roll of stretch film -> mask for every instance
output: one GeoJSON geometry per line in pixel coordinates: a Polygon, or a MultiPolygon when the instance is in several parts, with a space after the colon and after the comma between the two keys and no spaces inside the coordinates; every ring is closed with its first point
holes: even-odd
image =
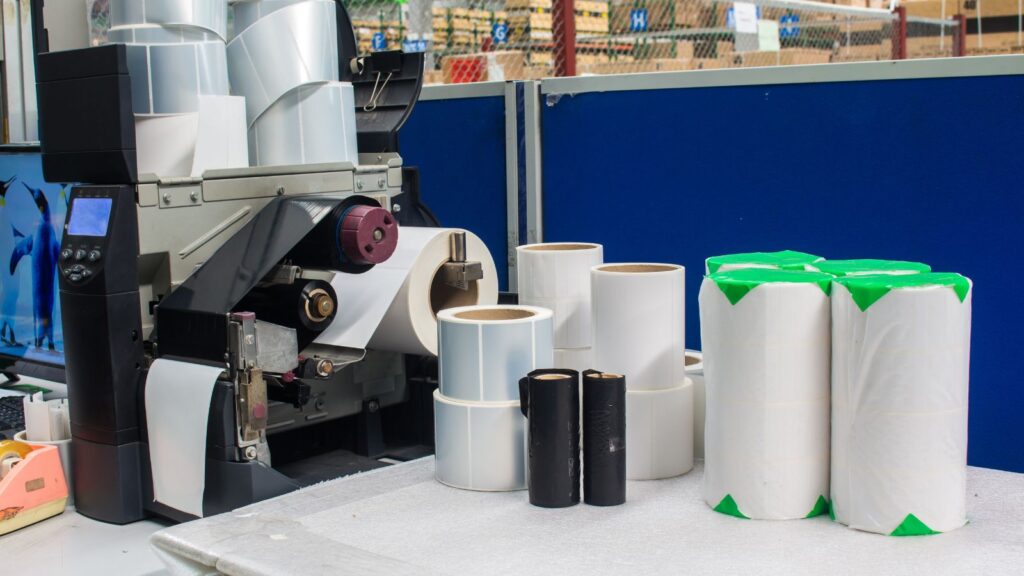
{"type": "Polygon", "coordinates": [[[521,246],[517,248],[517,260],[519,304],[550,308],[554,314],[554,346],[558,349],[571,349],[588,348],[592,347],[591,310],[591,290],[590,271],[592,267],[603,263],[603,248],[600,244],[582,243],[549,243],[521,246]]]}
{"type": "Polygon", "coordinates": [[[526,466],[525,462],[526,424],[519,401],[496,403],[461,402],[446,398],[438,391],[434,391],[435,445],[435,477],[441,483],[460,489],[487,491],[511,491],[526,489],[526,466]]]}
{"type": "Polygon", "coordinates": [[[519,400],[519,380],[523,375],[552,364],[552,311],[542,308],[523,306],[472,306],[444,310],[438,314],[439,330],[439,389],[444,396],[453,400],[477,402],[506,402],[519,400]]]}
{"type": "Polygon", "coordinates": [[[222,41],[227,39],[227,0],[110,0],[110,8],[109,17],[112,28],[134,25],[190,26],[204,29],[217,34],[222,41]]]}
{"type": "Polygon", "coordinates": [[[583,495],[585,503],[598,506],[612,506],[624,503],[626,499],[626,457],[626,382],[622,375],[603,373],[591,370],[583,373],[582,383],[583,395],[583,495]]]}
{"type": "Polygon", "coordinates": [[[541,507],[559,508],[572,506],[580,502],[580,458],[579,373],[571,370],[543,369],[533,371],[519,382],[521,408],[528,421],[528,446],[527,459],[529,499],[531,504],[541,507]]]}
{"type": "Polygon", "coordinates": [[[693,468],[693,383],[687,379],[677,386],[659,390],[626,390],[626,423],[627,427],[626,446],[627,478],[631,480],[653,480],[669,478],[684,474],[693,468]]]}

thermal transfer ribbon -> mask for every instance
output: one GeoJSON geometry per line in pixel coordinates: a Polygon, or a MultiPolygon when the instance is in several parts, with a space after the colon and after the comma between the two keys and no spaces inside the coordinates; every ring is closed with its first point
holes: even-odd
{"type": "Polygon", "coordinates": [[[553,358],[553,367],[556,368],[575,370],[582,373],[582,372],[591,368],[593,363],[592,348],[560,349],[555,348],[553,358]]]}
{"type": "Polygon", "coordinates": [[[593,369],[625,375],[629,390],[651,390],[671,388],[684,380],[685,272],[682,266],[659,264],[609,264],[592,268],[593,346],[593,369]]]}
{"type": "Polygon", "coordinates": [[[566,507],[578,504],[580,500],[580,439],[581,425],[580,384],[579,373],[572,370],[537,369],[519,381],[520,399],[522,411],[528,420],[527,479],[530,503],[536,506],[552,508],[566,507]]]}
{"type": "Polygon", "coordinates": [[[248,167],[249,161],[246,133],[244,98],[228,96],[199,96],[199,113],[154,116],[136,115],[136,136],[138,156],[138,170],[140,174],[153,174],[163,178],[172,177],[200,177],[206,170],[248,167]]]}
{"type": "Polygon", "coordinates": [[[331,2],[335,0],[242,0],[232,3],[231,7],[233,14],[233,35],[236,36],[243,32],[260,19],[280,9],[302,2],[331,2]]]}
{"type": "Polygon", "coordinates": [[[497,303],[497,271],[490,253],[479,237],[470,232],[456,229],[403,227],[400,231],[396,250],[389,260],[362,274],[336,274],[331,284],[343,302],[333,323],[316,339],[316,343],[355,348],[365,348],[419,355],[438,355],[438,330],[436,313],[447,308],[472,305],[489,305],[497,303]],[[467,291],[445,284],[440,267],[450,259],[450,235],[454,232],[466,232],[467,260],[481,262],[484,278],[470,283],[467,291]]]}
{"type": "Polygon", "coordinates": [[[705,384],[703,370],[703,356],[700,351],[685,350],[685,367],[686,377],[694,383],[694,457],[700,459],[704,459],[704,438],[706,403],[705,384]]]}
{"type": "Polygon", "coordinates": [[[132,78],[133,107],[136,114],[152,115],[190,113],[198,112],[200,95],[230,95],[230,88],[228,80],[225,46],[222,41],[175,44],[132,44],[127,46],[128,65],[132,78]]]}
{"type": "Polygon", "coordinates": [[[552,311],[543,308],[524,306],[470,306],[444,310],[438,314],[439,350],[439,388],[445,397],[458,401],[505,402],[519,399],[519,380],[535,369],[551,367],[553,359],[551,343],[552,335],[552,311]]]}
{"type": "Polygon", "coordinates": [[[964,525],[971,306],[970,286],[965,280],[960,295],[948,286],[922,286],[891,290],[862,310],[845,285],[835,282],[832,295],[832,506],[836,520],[857,529],[886,534],[917,534],[948,531],[964,525]]]}
{"type": "Polygon", "coordinates": [[[681,385],[661,390],[626,390],[626,457],[627,479],[632,480],[653,480],[669,478],[684,474],[693,468],[693,383],[686,378],[681,385]]]}
{"type": "Polygon", "coordinates": [[[110,0],[110,11],[109,15],[111,27],[148,24],[172,26],[191,26],[205,29],[214,32],[223,40],[227,38],[227,0],[110,0]]]}
{"type": "Polygon", "coordinates": [[[445,397],[436,389],[434,393],[435,447],[435,477],[439,482],[456,488],[485,491],[505,491],[526,489],[526,420],[522,413],[519,401],[498,403],[459,402],[445,397]]]}
{"type": "Polygon", "coordinates": [[[166,44],[223,41],[216,33],[200,28],[186,26],[170,27],[159,25],[146,24],[140,25],[123,26],[112,28],[107,32],[107,43],[138,44],[166,44]]]}
{"type": "Polygon", "coordinates": [[[276,11],[259,20],[233,39],[227,46],[227,56],[233,93],[247,98],[247,119],[250,125],[280,98],[297,87],[306,84],[339,80],[339,62],[334,2],[302,2],[276,11]]]}
{"type": "Polygon", "coordinates": [[[819,281],[827,288],[828,277],[814,272],[772,272],[812,278],[811,282],[772,282],[754,286],[734,303],[711,277],[704,280],[699,295],[706,393],[705,458],[704,495],[709,506],[721,512],[755,519],[791,519],[808,517],[827,511],[829,471],[829,395],[830,323],[829,298],[819,281]]]}
{"type": "Polygon", "coordinates": [[[259,166],[311,164],[320,163],[347,162],[358,165],[358,158],[354,92],[351,83],[329,82],[299,87],[281,97],[254,122],[249,132],[249,138],[253,164],[259,166]]]}
{"type": "Polygon", "coordinates": [[[520,304],[550,308],[554,313],[554,346],[561,349],[590,348],[592,344],[590,269],[603,263],[603,247],[597,244],[581,243],[549,243],[521,246],[517,248],[518,291],[520,304]]]}
{"type": "Polygon", "coordinates": [[[224,369],[189,363],[159,359],[150,366],[146,382],[145,401],[148,438],[153,481],[154,500],[197,517],[203,517],[203,498],[205,486],[206,446],[208,418],[214,385],[224,369]]]}

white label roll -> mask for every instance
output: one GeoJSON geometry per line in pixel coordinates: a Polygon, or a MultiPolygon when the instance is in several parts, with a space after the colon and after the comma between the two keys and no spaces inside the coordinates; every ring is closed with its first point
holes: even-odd
{"type": "MultiPolygon", "coordinates": [[[[891,288],[879,298],[880,286],[856,295],[858,283],[888,283],[883,277],[837,280],[832,291],[833,340],[832,357],[832,502],[835,519],[856,529],[885,534],[914,535],[949,531],[966,524],[966,470],[971,307],[970,282],[954,274],[923,274],[919,285],[891,288]]],[[[892,280],[893,284],[916,283],[908,277],[892,280]]]]}
{"type": "MultiPolygon", "coordinates": [[[[775,279],[780,274],[788,279],[760,283],[755,279],[733,291],[732,284],[716,284],[717,274],[705,279],[699,295],[706,395],[705,458],[704,494],[707,504],[718,511],[736,516],[759,519],[796,519],[827,512],[829,465],[829,397],[830,319],[828,289],[830,277],[819,273],[776,271],[767,272],[775,279]]],[[[727,272],[745,282],[749,274],[761,274],[756,269],[727,272]]]]}
{"type": "Polygon", "coordinates": [[[542,308],[523,306],[477,306],[448,309],[438,314],[439,346],[439,388],[445,397],[458,401],[507,402],[519,399],[518,381],[534,369],[551,367],[553,362],[552,335],[552,311],[542,308]]]}
{"type": "Polygon", "coordinates": [[[601,245],[586,243],[549,243],[521,246],[517,248],[518,291],[520,304],[550,308],[554,313],[554,346],[559,349],[588,348],[592,346],[590,269],[603,262],[603,249],[601,245]]]}
{"type": "Polygon", "coordinates": [[[694,418],[694,457],[704,459],[704,437],[706,402],[705,386],[703,370],[703,356],[700,351],[692,350],[685,350],[685,370],[687,378],[693,382],[694,388],[694,406],[693,410],[694,418]]]}
{"type": "Polygon", "coordinates": [[[210,42],[159,44],[127,44],[128,67],[131,73],[133,104],[135,115],[154,115],[192,113],[199,112],[199,96],[226,96],[230,94],[224,41],[217,40],[210,42]]]}
{"type": "Polygon", "coordinates": [[[233,35],[237,36],[260,19],[278,10],[300,2],[319,1],[335,1],[333,0],[240,0],[233,3],[231,7],[233,15],[233,35]]]}
{"type": "Polygon", "coordinates": [[[438,389],[434,393],[435,447],[435,477],[439,482],[456,488],[485,491],[505,491],[526,489],[526,422],[518,401],[497,403],[459,402],[443,396],[438,389]]]}
{"type": "Polygon", "coordinates": [[[227,38],[227,0],[110,0],[109,18],[112,27],[149,24],[171,26],[191,26],[205,29],[217,34],[222,41],[227,38]]]}
{"type": "Polygon", "coordinates": [[[627,390],[626,399],[626,442],[627,478],[631,480],[652,480],[676,477],[693,469],[693,383],[687,378],[682,385],[662,390],[627,390]]]}
{"type": "Polygon", "coordinates": [[[594,369],[625,375],[628,390],[655,390],[675,387],[684,380],[685,272],[682,266],[660,264],[609,264],[594,267],[591,272],[594,345],[593,349],[594,369]]]}
{"type": "Polygon", "coordinates": [[[358,166],[357,136],[354,93],[351,83],[329,82],[301,86],[281,97],[254,122],[249,132],[249,143],[254,166],[292,165],[341,162],[348,162],[358,166]]]}

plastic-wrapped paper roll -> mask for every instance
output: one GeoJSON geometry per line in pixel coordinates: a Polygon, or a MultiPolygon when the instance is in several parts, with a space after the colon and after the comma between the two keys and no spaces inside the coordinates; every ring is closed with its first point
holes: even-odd
{"type": "Polygon", "coordinates": [[[172,26],[191,26],[205,29],[215,33],[224,41],[227,37],[227,0],[110,0],[109,18],[112,27],[148,24],[172,26]]]}
{"type": "Polygon", "coordinates": [[[434,395],[435,449],[435,477],[439,482],[456,488],[484,491],[506,491],[526,489],[526,419],[522,414],[519,401],[498,403],[460,402],[445,397],[436,389],[434,395]]]}
{"type": "Polygon", "coordinates": [[[971,311],[971,282],[958,274],[928,273],[906,276],[871,276],[836,279],[832,295],[832,504],[835,520],[857,529],[891,535],[915,535],[949,531],[964,525],[971,311]]]}
{"type": "Polygon", "coordinates": [[[553,358],[553,367],[557,368],[575,370],[581,373],[591,368],[593,361],[592,348],[562,349],[555,348],[553,358]]]}
{"type": "MultiPolygon", "coordinates": [[[[654,480],[675,477],[690,471],[693,467],[693,382],[686,378],[681,385],[661,390],[626,390],[626,457],[627,479],[632,480],[654,480]]],[[[627,388],[630,381],[627,375],[627,388]]]]}
{"type": "Polygon", "coordinates": [[[685,350],[685,368],[686,376],[694,383],[694,457],[704,459],[704,438],[706,403],[706,398],[703,368],[703,356],[700,351],[692,350],[685,350]]]}
{"type": "Polygon", "coordinates": [[[357,134],[354,93],[351,83],[329,82],[302,86],[282,96],[253,123],[249,131],[249,142],[253,164],[259,166],[309,164],[335,162],[349,162],[358,166],[357,134]]]}
{"type": "Polygon", "coordinates": [[[174,27],[168,27],[160,25],[147,24],[139,25],[124,26],[112,28],[107,32],[107,43],[142,44],[166,44],[223,41],[216,33],[200,28],[184,26],[174,27]]]}
{"type": "Polygon", "coordinates": [[[814,272],[755,269],[744,269],[710,275],[704,280],[699,296],[706,396],[705,459],[704,493],[707,503],[717,511],[739,517],[761,519],[790,519],[811,517],[828,511],[829,479],[829,451],[830,275],[814,272]]]}
{"type": "Polygon", "coordinates": [[[552,311],[543,308],[524,306],[495,306],[463,306],[438,313],[439,365],[439,388],[444,396],[458,401],[505,402],[519,399],[519,379],[536,369],[550,367],[552,363],[552,311]]]}
{"type": "Polygon", "coordinates": [[[288,6],[302,2],[317,1],[334,1],[332,0],[240,0],[232,3],[231,7],[233,14],[233,35],[236,36],[244,31],[255,22],[271,13],[288,6]]]}
{"type": "Polygon", "coordinates": [[[137,165],[140,174],[152,174],[162,177],[197,177],[211,169],[240,168],[250,166],[246,134],[244,98],[228,96],[199,96],[198,113],[154,116],[138,115],[136,119],[137,165]]]}
{"type": "Polygon", "coordinates": [[[230,94],[224,41],[209,42],[164,44],[131,44],[127,46],[128,65],[132,79],[133,108],[136,115],[153,115],[194,113],[199,111],[199,96],[226,96],[230,94]]]}
{"type": "Polygon", "coordinates": [[[626,375],[629,390],[655,390],[675,387],[684,380],[685,272],[682,266],[662,264],[608,264],[592,268],[593,361],[596,370],[626,375]]]}
{"type": "Polygon", "coordinates": [[[227,47],[227,58],[233,92],[246,97],[248,122],[250,126],[280,98],[297,87],[307,84],[339,80],[339,62],[335,2],[308,1],[281,8],[262,18],[231,40],[227,47]]]}
{"type": "Polygon", "coordinates": [[[812,265],[823,260],[820,256],[789,250],[774,252],[762,252],[733,254],[710,257],[706,259],[706,274],[740,269],[753,268],[792,270],[812,270],[812,265]]]}
{"type": "Polygon", "coordinates": [[[830,274],[837,277],[872,275],[902,275],[926,273],[931,271],[931,267],[927,264],[916,262],[869,259],[854,259],[852,260],[824,260],[813,264],[810,268],[814,270],[830,274]]]}
{"type": "Polygon", "coordinates": [[[597,244],[583,243],[550,243],[521,246],[517,248],[519,304],[550,308],[554,313],[554,346],[560,349],[589,348],[592,344],[591,311],[591,288],[590,269],[603,263],[603,247],[597,244]]]}

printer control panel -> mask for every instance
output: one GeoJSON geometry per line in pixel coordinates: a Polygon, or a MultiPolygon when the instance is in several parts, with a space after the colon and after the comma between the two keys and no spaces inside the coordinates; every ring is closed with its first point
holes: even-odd
{"type": "Polygon", "coordinates": [[[136,228],[125,223],[126,218],[135,219],[134,191],[131,187],[113,186],[82,186],[73,188],[58,261],[61,289],[97,294],[127,291],[137,287],[127,277],[129,268],[135,270],[137,235],[132,233],[136,228]]]}

